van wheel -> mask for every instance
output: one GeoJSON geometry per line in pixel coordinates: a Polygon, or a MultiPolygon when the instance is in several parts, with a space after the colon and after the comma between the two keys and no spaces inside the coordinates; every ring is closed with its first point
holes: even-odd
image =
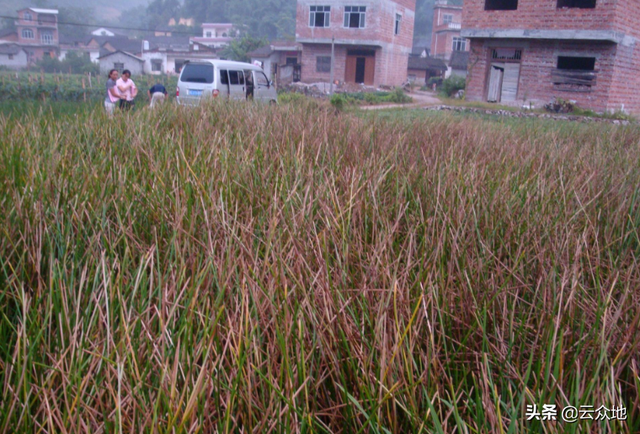
{"type": "Polygon", "coordinates": [[[271,105],[269,106],[275,106],[277,105],[277,101],[273,100],[270,100],[269,104],[271,105]]]}

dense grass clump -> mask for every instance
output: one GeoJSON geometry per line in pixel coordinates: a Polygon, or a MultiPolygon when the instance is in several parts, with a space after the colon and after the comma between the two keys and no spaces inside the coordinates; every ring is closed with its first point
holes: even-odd
{"type": "Polygon", "coordinates": [[[338,113],[327,103],[300,101],[273,107],[245,104],[217,105],[190,111],[168,106],[107,118],[99,108],[61,116],[48,109],[0,119],[0,432],[373,432],[412,433],[639,432],[640,344],[640,132],[639,128],[556,124],[540,121],[501,123],[479,119],[435,115],[414,120],[338,113]],[[628,421],[585,421],[578,423],[525,421],[526,406],[535,405],[627,407],[628,421]]]}

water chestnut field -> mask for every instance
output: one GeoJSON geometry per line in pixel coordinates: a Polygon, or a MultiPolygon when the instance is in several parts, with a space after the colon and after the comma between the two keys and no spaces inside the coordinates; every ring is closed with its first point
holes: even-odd
{"type": "Polygon", "coordinates": [[[169,104],[155,111],[141,109],[109,119],[97,103],[0,103],[0,433],[640,433],[640,127],[559,123],[541,120],[510,120],[405,110],[376,113],[340,112],[327,103],[295,98],[275,107],[252,104],[216,104],[188,111],[169,104]],[[563,408],[626,409],[597,420],[563,421],[563,408]],[[555,420],[528,416],[546,406],[557,409],[555,420]]]}

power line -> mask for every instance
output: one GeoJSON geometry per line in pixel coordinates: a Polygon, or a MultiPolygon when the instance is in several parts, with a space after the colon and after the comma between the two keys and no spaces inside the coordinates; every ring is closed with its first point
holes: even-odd
{"type": "MultiPolygon", "coordinates": [[[[108,29],[119,30],[125,30],[147,32],[155,32],[156,30],[143,29],[118,26],[95,24],[86,24],[63,22],[59,22],[58,20],[57,25],[66,25],[82,27],[89,27],[98,28],[103,27],[108,29]]],[[[198,34],[189,32],[169,30],[158,30],[164,32],[170,32],[173,34],[182,34],[192,36],[197,36],[198,34]]],[[[16,17],[0,15],[0,18],[3,18],[17,20],[20,18],[16,17]]]]}

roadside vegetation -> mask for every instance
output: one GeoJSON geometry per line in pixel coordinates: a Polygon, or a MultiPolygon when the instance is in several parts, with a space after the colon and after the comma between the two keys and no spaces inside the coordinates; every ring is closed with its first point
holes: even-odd
{"type": "Polygon", "coordinates": [[[82,111],[28,110],[0,117],[0,428],[0,432],[117,432],[570,433],[587,432],[634,433],[640,431],[640,129],[635,125],[620,127],[512,120],[508,124],[438,113],[418,118],[340,113],[329,102],[295,98],[273,107],[249,103],[227,103],[187,110],[171,105],[107,118],[98,105],[87,104],[82,111]],[[628,421],[527,422],[527,405],[627,407],[628,421]]]}

